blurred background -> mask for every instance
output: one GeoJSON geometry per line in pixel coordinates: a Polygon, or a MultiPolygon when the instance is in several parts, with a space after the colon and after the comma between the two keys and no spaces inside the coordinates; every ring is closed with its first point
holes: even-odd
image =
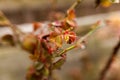
{"type": "MultiPolygon", "coordinates": [[[[76,20],[79,26],[76,30],[77,33],[79,37],[80,37],[87,33],[91,28],[90,29],[91,25],[92,24],[99,20],[102,20],[101,27],[100,29],[99,29],[88,38],[86,48],[82,50],[78,48],[73,50],[69,52],[67,56],[68,58],[66,62],[61,69],[62,70],[58,70],[54,71],[54,76],[55,80],[98,80],[101,71],[104,67],[109,58],[110,57],[114,47],[117,43],[119,39],[118,36],[120,33],[120,4],[114,4],[111,6],[107,8],[99,7],[95,8],[95,4],[94,0],[83,0],[83,1],[76,9],[76,13],[77,17],[76,20]],[[107,21],[105,20],[110,20],[110,24],[105,22],[107,21]]],[[[2,10],[8,18],[13,24],[18,24],[19,28],[26,32],[28,32],[32,31],[32,25],[31,23],[38,21],[42,22],[51,20],[51,16],[52,16],[57,13],[53,13],[58,11],[61,15],[62,14],[66,13],[66,10],[77,0],[0,0],[0,10],[2,10]]],[[[32,62],[31,62],[29,58],[29,54],[18,47],[2,46],[0,46],[0,80],[25,80],[25,75],[28,68],[32,62]]],[[[112,65],[106,76],[105,80],[120,80],[120,55],[118,55],[117,58],[112,65]]],[[[0,35],[11,33],[10,29],[9,29],[5,27],[0,27],[0,35]]]]}
{"type": "MultiPolygon", "coordinates": [[[[0,10],[2,10],[9,19],[14,23],[18,24],[31,22],[38,21],[44,21],[48,20],[48,13],[52,12],[53,10],[58,11],[65,13],[66,11],[72,4],[75,0],[48,0],[50,1],[46,0],[33,0],[35,1],[31,0],[0,0],[0,10]]],[[[91,15],[102,13],[111,12],[111,11],[115,11],[119,10],[120,6],[119,4],[115,4],[108,8],[105,8],[101,7],[95,8],[95,0],[85,0],[75,9],[77,10],[76,13],[78,17],[82,16],[91,15]]]]}

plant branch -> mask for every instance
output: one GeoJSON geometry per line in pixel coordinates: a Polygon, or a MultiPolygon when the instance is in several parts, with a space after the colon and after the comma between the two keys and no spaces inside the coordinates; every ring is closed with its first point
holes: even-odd
{"type": "Polygon", "coordinates": [[[82,0],[77,0],[77,1],[73,3],[73,5],[67,10],[75,9],[78,5],[78,4],[82,2],[82,0]]]}
{"type": "Polygon", "coordinates": [[[61,52],[60,51],[59,56],[61,56],[67,52],[77,47],[76,45],[73,45],[67,48],[61,52]]]}
{"type": "Polygon", "coordinates": [[[6,22],[7,20],[7,26],[8,26],[12,29],[13,33],[15,36],[14,35],[15,42],[16,42],[20,41],[18,40],[19,38],[20,33],[21,34],[25,34],[23,32],[10,22],[10,20],[6,17],[2,11],[0,11],[0,15],[2,19],[3,18],[6,22]]]}
{"type": "Polygon", "coordinates": [[[14,30],[20,31],[18,32],[22,34],[23,34],[23,32],[10,22],[10,20],[6,17],[2,11],[0,11],[1,16],[8,22],[8,26],[12,28],[14,30]]]}
{"type": "Polygon", "coordinates": [[[120,38],[117,44],[114,48],[112,54],[107,63],[103,70],[102,70],[99,80],[104,80],[106,75],[112,64],[117,56],[118,50],[119,52],[120,44],[120,38]]]}
{"type": "Polygon", "coordinates": [[[85,40],[86,39],[99,28],[98,26],[98,22],[96,26],[96,24],[94,24],[95,28],[90,31],[84,36],[78,40],[76,44],[71,46],[67,48],[61,52],[60,51],[59,56],[61,56],[66,53],[66,52],[71,50],[77,47],[79,43],[80,44],[83,43],[85,40]]]}

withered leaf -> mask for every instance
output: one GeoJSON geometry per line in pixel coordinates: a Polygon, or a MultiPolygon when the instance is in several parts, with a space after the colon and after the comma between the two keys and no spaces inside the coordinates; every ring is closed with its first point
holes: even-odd
{"type": "Polygon", "coordinates": [[[9,34],[5,35],[1,38],[1,40],[4,44],[5,43],[10,44],[12,46],[16,45],[15,44],[13,36],[9,34]]]}

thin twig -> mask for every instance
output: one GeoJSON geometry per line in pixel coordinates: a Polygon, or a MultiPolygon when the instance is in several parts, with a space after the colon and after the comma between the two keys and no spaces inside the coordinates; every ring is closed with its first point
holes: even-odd
{"type": "Polygon", "coordinates": [[[117,56],[118,50],[119,52],[120,44],[120,38],[117,44],[114,48],[112,54],[107,63],[103,70],[102,70],[99,80],[104,80],[106,75],[112,64],[117,56]]]}
{"type": "Polygon", "coordinates": [[[77,47],[75,46],[77,45],[73,45],[69,47],[64,50],[58,54],[60,55],[58,56],[61,56],[67,52],[77,47]]]}
{"type": "Polygon", "coordinates": [[[82,0],[77,0],[77,1],[73,3],[73,5],[67,10],[75,9],[78,5],[78,4],[82,2],[82,0]]]}
{"type": "Polygon", "coordinates": [[[96,25],[95,23],[95,25],[96,27],[90,31],[84,36],[78,40],[76,44],[71,46],[67,48],[61,52],[59,53],[59,57],[60,56],[66,53],[66,52],[71,50],[77,47],[78,44],[80,44],[86,40],[84,39],[86,39],[100,27],[98,26],[99,24],[96,25]]]}

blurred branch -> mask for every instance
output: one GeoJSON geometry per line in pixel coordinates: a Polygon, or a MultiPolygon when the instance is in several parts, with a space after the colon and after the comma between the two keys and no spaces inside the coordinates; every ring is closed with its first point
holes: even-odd
{"type": "Polygon", "coordinates": [[[103,70],[102,70],[99,80],[104,80],[106,75],[112,64],[117,56],[118,50],[119,52],[120,44],[120,38],[117,44],[114,48],[112,54],[107,63],[103,70]]]}
{"type": "Polygon", "coordinates": [[[10,20],[6,17],[2,11],[0,11],[0,25],[3,26],[7,26],[11,28],[14,34],[14,40],[15,42],[19,42],[19,37],[21,34],[25,34],[23,32],[10,22],[10,20]]]}
{"type": "Polygon", "coordinates": [[[18,31],[19,33],[23,34],[23,32],[10,22],[10,20],[6,17],[2,11],[0,11],[0,20],[1,24],[0,25],[2,24],[2,21],[6,21],[6,23],[2,26],[9,26],[10,27],[14,30],[18,31]],[[1,19],[2,19],[2,20],[1,21],[1,19]]]}
{"type": "Polygon", "coordinates": [[[70,10],[75,9],[78,5],[78,4],[82,2],[84,0],[77,0],[77,1],[73,3],[73,5],[67,10],[70,10]]]}
{"type": "Polygon", "coordinates": [[[0,11],[0,27],[3,26],[7,26],[11,23],[3,16],[5,15],[1,12],[3,11],[0,11]]]}

